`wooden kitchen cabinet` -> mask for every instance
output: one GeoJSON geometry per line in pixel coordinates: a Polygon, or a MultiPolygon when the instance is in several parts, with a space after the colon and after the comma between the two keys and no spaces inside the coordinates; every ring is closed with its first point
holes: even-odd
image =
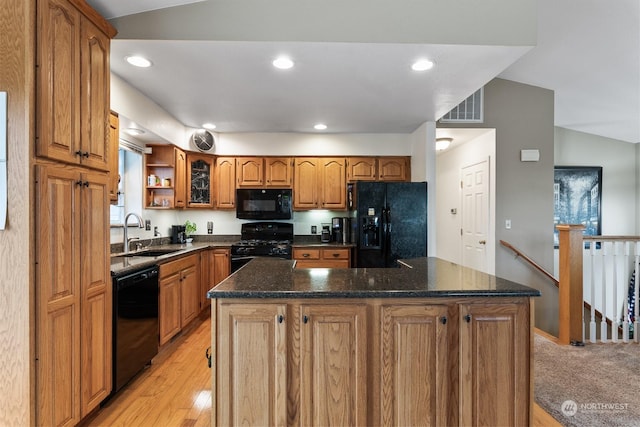
{"type": "Polygon", "coordinates": [[[219,209],[235,209],[236,193],[235,195],[236,185],[236,159],[229,157],[218,157],[216,160],[215,174],[216,172],[216,186],[215,207],[219,209]]]}
{"type": "Polygon", "coordinates": [[[265,186],[275,188],[291,188],[293,184],[293,160],[289,157],[267,157],[264,159],[265,165],[265,186]]]}
{"type": "Polygon", "coordinates": [[[460,322],[460,381],[459,390],[460,396],[459,415],[460,425],[528,425],[530,418],[530,340],[530,323],[529,304],[515,301],[511,303],[489,303],[461,304],[459,316],[460,322]]]}
{"type": "Polygon", "coordinates": [[[302,321],[300,328],[300,424],[304,426],[354,425],[368,425],[367,414],[367,359],[369,352],[367,346],[367,308],[365,304],[303,304],[301,308],[301,319],[292,319],[293,322],[302,321]]]}
{"type": "Polygon", "coordinates": [[[263,187],[272,188],[291,188],[293,183],[293,170],[292,159],[289,157],[241,157],[236,159],[236,182],[237,188],[259,188],[263,187]]]}
{"type": "Polygon", "coordinates": [[[261,157],[240,157],[236,159],[236,178],[237,176],[236,184],[237,188],[249,188],[262,187],[264,184],[264,159],[261,157]]]}
{"type": "Polygon", "coordinates": [[[119,191],[118,191],[120,179],[119,170],[119,117],[117,113],[111,112],[109,116],[109,139],[110,143],[108,148],[109,152],[109,200],[111,204],[116,204],[118,200],[119,191]]]}
{"type": "Polygon", "coordinates": [[[296,262],[295,268],[351,268],[351,248],[339,248],[331,247],[325,248],[314,246],[308,247],[295,247],[292,251],[292,257],[296,262]]]}
{"type": "Polygon", "coordinates": [[[353,157],[347,158],[347,182],[362,181],[410,181],[410,157],[386,156],[378,157],[353,157]]]}
{"type": "Polygon", "coordinates": [[[378,407],[381,415],[376,425],[413,426],[421,425],[442,426],[455,424],[448,418],[450,405],[451,382],[448,373],[452,366],[449,350],[449,320],[448,307],[444,305],[420,305],[405,303],[394,303],[381,305],[380,354],[379,376],[381,393],[377,393],[378,407]]]}
{"type": "Polygon", "coordinates": [[[112,304],[112,290],[109,259],[108,175],[103,173],[80,168],[50,164],[36,165],[36,237],[36,315],[37,323],[36,350],[37,410],[38,424],[52,425],[75,424],[100,404],[111,392],[112,304]]]}
{"type": "Polygon", "coordinates": [[[159,312],[160,346],[165,344],[192,320],[196,317],[200,310],[200,267],[198,254],[192,254],[160,265],[159,280],[159,312]]]}
{"type": "Polygon", "coordinates": [[[265,299],[219,298],[212,300],[212,319],[214,366],[212,371],[213,395],[212,425],[375,425],[528,425],[531,404],[530,375],[531,326],[529,298],[475,297],[445,298],[380,298],[316,299],[286,297],[265,299]],[[250,381],[256,377],[252,372],[265,372],[255,384],[250,381]],[[284,410],[287,418],[282,422],[284,410]]]}
{"type": "Polygon", "coordinates": [[[344,158],[296,158],[294,176],[294,209],[298,210],[317,209],[326,209],[339,210],[346,209],[346,162],[344,158]]]}
{"type": "Polygon", "coordinates": [[[182,150],[172,145],[164,144],[147,144],[147,147],[151,149],[151,153],[145,155],[145,160],[144,207],[147,209],[159,209],[182,208],[186,207],[186,153],[182,150]],[[155,182],[150,182],[148,178],[153,175],[156,179],[155,182]]]}
{"type": "Polygon", "coordinates": [[[221,332],[217,344],[218,352],[214,353],[216,362],[213,369],[219,374],[212,393],[219,398],[214,400],[212,411],[212,425],[224,425],[287,426],[287,353],[291,350],[287,345],[286,322],[286,304],[238,304],[222,302],[213,317],[218,319],[217,329],[221,332]]]}
{"type": "Polygon", "coordinates": [[[214,207],[213,192],[214,157],[206,154],[192,153],[187,153],[187,207],[192,208],[210,208],[214,207]]]}
{"type": "Polygon", "coordinates": [[[39,0],[37,7],[37,60],[36,76],[38,100],[37,105],[36,155],[50,159],[105,171],[109,171],[109,86],[110,70],[109,66],[110,40],[115,34],[115,29],[84,4],[63,0],[39,0]]]}
{"type": "Polygon", "coordinates": [[[210,299],[206,297],[208,291],[229,276],[231,268],[230,261],[230,249],[222,248],[205,250],[201,252],[201,267],[202,271],[200,291],[200,307],[203,309],[210,306],[210,299]]]}
{"type": "Polygon", "coordinates": [[[411,176],[410,173],[410,157],[378,157],[378,181],[410,181],[411,176]]]}
{"type": "Polygon", "coordinates": [[[377,157],[351,157],[347,159],[347,182],[360,181],[375,181],[378,179],[377,174],[377,157]]]}

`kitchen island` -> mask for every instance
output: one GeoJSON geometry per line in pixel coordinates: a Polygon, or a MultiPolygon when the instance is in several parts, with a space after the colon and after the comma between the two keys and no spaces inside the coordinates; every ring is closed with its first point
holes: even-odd
{"type": "Polygon", "coordinates": [[[208,297],[212,299],[212,425],[529,425],[531,400],[532,297],[540,296],[537,290],[435,258],[420,258],[402,261],[403,269],[293,269],[295,261],[257,258],[209,291],[208,297]]]}

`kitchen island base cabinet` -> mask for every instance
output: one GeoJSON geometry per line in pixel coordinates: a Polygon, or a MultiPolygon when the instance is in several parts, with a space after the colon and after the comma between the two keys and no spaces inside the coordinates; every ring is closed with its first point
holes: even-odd
{"type": "Polygon", "coordinates": [[[530,347],[531,331],[529,298],[414,298],[280,299],[217,298],[212,302],[213,390],[212,425],[404,425],[530,425],[530,347]]]}

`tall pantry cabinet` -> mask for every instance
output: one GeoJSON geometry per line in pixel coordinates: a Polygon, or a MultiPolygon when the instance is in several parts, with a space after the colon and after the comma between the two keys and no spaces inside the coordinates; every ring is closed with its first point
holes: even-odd
{"type": "Polygon", "coordinates": [[[109,261],[109,110],[109,61],[110,41],[116,30],[82,0],[37,0],[36,33],[36,140],[35,144],[36,250],[36,424],[50,426],[75,425],[111,393],[111,347],[112,297],[109,261]]]}

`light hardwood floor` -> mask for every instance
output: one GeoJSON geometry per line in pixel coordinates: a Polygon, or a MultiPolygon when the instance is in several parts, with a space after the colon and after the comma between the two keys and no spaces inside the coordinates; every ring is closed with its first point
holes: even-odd
{"type": "MultiPolygon", "coordinates": [[[[206,312],[193,322],[192,326],[164,348],[154,360],[152,365],[140,374],[114,397],[109,400],[100,410],[83,423],[83,426],[170,427],[209,427],[211,414],[211,377],[204,351],[210,346],[210,321],[206,312]]],[[[560,427],[561,425],[534,402],[532,427],[560,427]]]]}
{"type": "Polygon", "coordinates": [[[120,426],[124,427],[165,426],[187,427],[210,426],[211,408],[211,378],[205,354],[211,342],[209,316],[205,314],[194,321],[192,326],[173,341],[165,346],[154,360],[151,366],[136,377],[83,425],[88,426],[120,426]]]}

